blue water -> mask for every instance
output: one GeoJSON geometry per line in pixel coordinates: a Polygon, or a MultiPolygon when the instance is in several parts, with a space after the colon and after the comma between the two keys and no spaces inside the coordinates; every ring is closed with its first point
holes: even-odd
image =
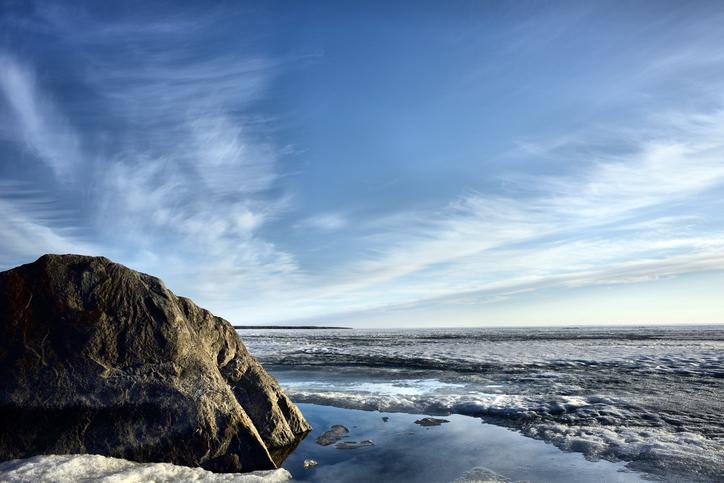
{"type": "Polygon", "coordinates": [[[563,452],[552,446],[494,425],[483,424],[477,419],[456,415],[445,417],[449,422],[436,427],[422,427],[413,422],[421,416],[401,413],[385,413],[343,409],[301,403],[300,408],[315,429],[285,462],[284,467],[292,473],[295,481],[326,482],[427,482],[451,482],[484,469],[490,474],[499,476],[500,481],[517,481],[575,483],[600,482],[641,482],[641,476],[625,469],[623,464],[601,461],[594,463],[587,461],[579,454],[563,452]],[[374,446],[355,449],[337,449],[335,445],[321,446],[315,443],[316,437],[334,424],[344,424],[351,432],[341,441],[373,440],[374,446]],[[310,469],[304,469],[304,459],[313,459],[320,464],[310,469]],[[382,421],[383,415],[389,418],[387,422],[382,421]]]}

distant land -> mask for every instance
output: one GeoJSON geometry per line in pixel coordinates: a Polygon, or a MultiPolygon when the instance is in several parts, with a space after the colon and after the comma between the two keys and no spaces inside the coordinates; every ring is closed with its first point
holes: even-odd
{"type": "Polygon", "coordinates": [[[353,329],[350,327],[328,326],[316,326],[306,325],[302,326],[280,325],[233,325],[234,329],[240,330],[255,329],[322,329],[326,330],[333,329],[353,329]]]}

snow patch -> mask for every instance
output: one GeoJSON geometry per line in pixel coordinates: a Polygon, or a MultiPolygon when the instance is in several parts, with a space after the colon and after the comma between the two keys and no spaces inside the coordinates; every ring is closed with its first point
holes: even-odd
{"type": "Polygon", "coordinates": [[[243,473],[213,473],[200,468],[194,468],[164,463],[141,463],[98,455],[42,455],[25,459],[15,460],[0,463],[0,480],[9,483],[71,483],[81,481],[95,481],[107,483],[149,483],[195,482],[272,483],[285,482],[291,480],[291,474],[286,469],[281,469],[243,473]]]}

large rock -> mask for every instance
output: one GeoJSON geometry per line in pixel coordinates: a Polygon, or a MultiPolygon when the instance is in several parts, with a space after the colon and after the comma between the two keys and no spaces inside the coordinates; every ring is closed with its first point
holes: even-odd
{"type": "Polygon", "coordinates": [[[145,462],[168,462],[226,472],[272,469],[310,427],[300,412],[248,351],[231,325],[184,298],[173,295],[160,280],[99,257],[46,255],[34,262],[0,274],[0,459],[24,458],[35,454],[68,453],[93,453],[145,462]]]}

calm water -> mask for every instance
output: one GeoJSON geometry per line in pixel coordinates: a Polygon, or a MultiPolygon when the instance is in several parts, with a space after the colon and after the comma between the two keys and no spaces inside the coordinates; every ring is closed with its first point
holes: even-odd
{"type": "Polygon", "coordinates": [[[724,477],[724,327],[622,328],[401,330],[245,330],[240,333],[250,349],[280,381],[295,401],[347,408],[429,414],[458,414],[483,418],[485,422],[510,428],[532,438],[540,439],[593,460],[625,461],[628,468],[673,481],[722,481],[724,477]]]}
{"type": "Polygon", "coordinates": [[[562,452],[555,447],[494,425],[483,424],[477,419],[459,415],[445,416],[449,422],[437,427],[422,427],[414,423],[419,415],[352,410],[301,403],[300,407],[315,429],[285,462],[284,467],[292,473],[295,481],[360,483],[377,482],[441,483],[470,480],[484,475],[494,481],[519,481],[568,483],[607,482],[644,482],[638,474],[625,470],[623,463],[587,462],[581,454],[562,452]],[[351,431],[342,441],[372,440],[375,446],[356,449],[337,449],[334,445],[320,446],[313,440],[332,425],[344,423],[351,431]],[[304,469],[304,459],[313,459],[320,464],[312,469],[304,469]]]}

